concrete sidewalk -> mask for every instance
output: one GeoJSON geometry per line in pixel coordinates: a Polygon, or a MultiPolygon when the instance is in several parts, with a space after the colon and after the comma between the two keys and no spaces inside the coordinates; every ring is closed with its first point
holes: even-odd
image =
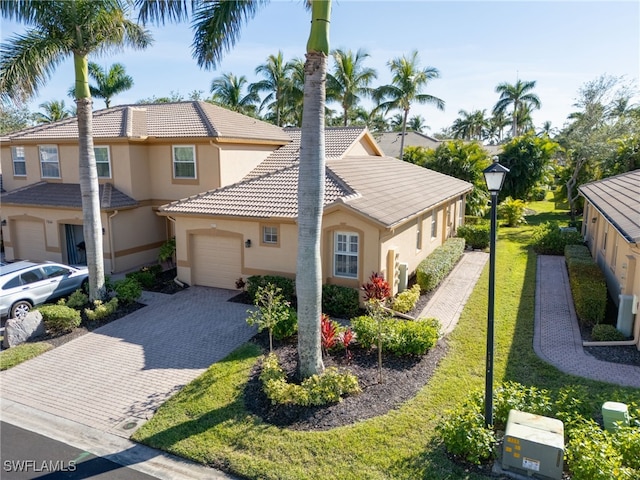
{"type": "Polygon", "coordinates": [[[640,367],[601,361],[585,353],[583,348],[581,335],[573,303],[564,256],[550,256],[540,255],[537,261],[537,268],[535,314],[534,349],[538,356],[563,372],[586,378],[620,385],[640,388],[640,367]]]}

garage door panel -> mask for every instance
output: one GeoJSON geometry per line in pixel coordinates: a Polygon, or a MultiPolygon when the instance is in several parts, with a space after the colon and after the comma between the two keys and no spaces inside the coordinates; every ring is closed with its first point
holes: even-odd
{"type": "Polygon", "coordinates": [[[231,237],[200,235],[194,235],[191,242],[192,254],[192,284],[230,289],[235,289],[235,280],[241,276],[241,241],[237,238],[231,237]]]}
{"type": "Polygon", "coordinates": [[[14,248],[14,255],[16,259],[36,261],[44,261],[46,256],[45,232],[43,223],[34,221],[26,221],[22,220],[13,222],[14,228],[15,241],[14,248]]]}

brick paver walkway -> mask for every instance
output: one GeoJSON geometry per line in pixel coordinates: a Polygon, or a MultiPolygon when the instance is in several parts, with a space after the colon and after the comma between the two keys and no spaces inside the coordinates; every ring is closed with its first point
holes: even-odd
{"type": "Polygon", "coordinates": [[[563,256],[538,256],[534,342],[534,349],[538,356],[564,372],[582,377],[625,386],[640,387],[640,367],[601,361],[585,353],[582,344],[582,340],[574,307],[567,273],[563,256]]]}
{"type": "Polygon", "coordinates": [[[148,306],[20,365],[0,373],[0,397],[119,436],[128,437],[169,397],[204,371],[213,363],[220,360],[255,334],[255,329],[245,322],[247,305],[225,301],[238,292],[200,287],[192,287],[171,296],[157,298],[148,306]]]}

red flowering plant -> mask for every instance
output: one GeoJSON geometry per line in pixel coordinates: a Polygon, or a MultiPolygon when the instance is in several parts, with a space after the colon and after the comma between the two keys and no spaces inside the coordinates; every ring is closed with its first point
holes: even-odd
{"type": "Polygon", "coordinates": [[[340,342],[341,342],[345,349],[345,357],[347,361],[351,360],[353,356],[349,348],[350,343],[355,339],[355,334],[350,327],[349,327],[344,330],[340,332],[339,337],[340,342]]]}
{"type": "Polygon", "coordinates": [[[321,343],[323,351],[327,354],[329,349],[330,349],[336,345],[338,338],[338,331],[336,323],[332,321],[328,315],[322,313],[321,322],[321,343]]]}

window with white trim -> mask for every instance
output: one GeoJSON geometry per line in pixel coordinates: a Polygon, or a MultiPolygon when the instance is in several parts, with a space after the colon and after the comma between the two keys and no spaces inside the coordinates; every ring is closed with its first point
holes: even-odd
{"type": "Polygon", "coordinates": [[[418,250],[422,249],[422,218],[418,218],[416,221],[416,249],[418,250]]]}
{"type": "Polygon", "coordinates": [[[39,148],[39,153],[41,169],[41,178],[60,178],[60,171],[58,153],[58,149],[56,145],[41,145],[39,148]]]}
{"type": "Polygon", "coordinates": [[[173,146],[173,176],[177,179],[196,179],[196,164],[195,147],[190,145],[181,145],[179,146],[173,146]]]}
{"type": "Polygon", "coordinates": [[[13,164],[13,176],[26,176],[26,164],[24,146],[16,146],[11,148],[13,164]]]}
{"type": "Polygon", "coordinates": [[[359,243],[359,235],[355,233],[341,232],[336,232],[334,239],[334,275],[338,277],[358,278],[359,243]]]}
{"type": "Polygon", "coordinates": [[[98,178],[111,178],[110,155],[108,146],[98,146],[94,147],[94,151],[96,163],[98,178]]]}
{"type": "Polygon", "coordinates": [[[431,227],[431,238],[432,240],[436,238],[437,236],[437,231],[438,227],[437,222],[438,219],[437,214],[437,210],[433,210],[432,214],[431,227]]]}
{"type": "Polygon", "coordinates": [[[268,244],[272,244],[274,245],[278,243],[278,226],[263,226],[262,235],[262,239],[263,243],[268,244]]]}

